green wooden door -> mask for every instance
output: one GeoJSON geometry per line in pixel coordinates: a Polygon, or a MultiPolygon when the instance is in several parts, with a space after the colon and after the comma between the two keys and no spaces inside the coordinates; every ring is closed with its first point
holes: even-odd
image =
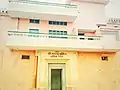
{"type": "Polygon", "coordinates": [[[62,90],[62,69],[51,69],[51,90],[62,90]]]}

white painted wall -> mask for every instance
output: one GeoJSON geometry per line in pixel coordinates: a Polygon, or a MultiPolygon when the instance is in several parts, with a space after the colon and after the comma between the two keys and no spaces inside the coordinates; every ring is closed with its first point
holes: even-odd
{"type": "Polygon", "coordinates": [[[3,49],[5,46],[6,34],[6,30],[7,32],[8,27],[11,27],[9,26],[10,24],[10,19],[8,17],[0,16],[0,50],[4,50],[3,49]],[[4,24],[8,23],[7,24],[7,25],[4,24]]]}
{"type": "Polygon", "coordinates": [[[111,1],[107,4],[109,5],[106,5],[106,15],[107,17],[120,18],[120,9],[119,11],[120,5],[120,0],[108,0],[111,1]]]}
{"type": "Polygon", "coordinates": [[[83,2],[79,2],[79,12],[80,12],[74,24],[74,27],[82,29],[90,29],[88,30],[93,29],[98,29],[96,25],[97,24],[105,23],[105,6],[102,4],[89,3],[85,2],[87,3],[83,2]]]}
{"type": "Polygon", "coordinates": [[[8,8],[8,1],[10,0],[0,0],[0,10],[3,9],[8,8]]]}
{"type": "Polygon", "coordinates": [[[60,6],[56,5],[56,7],[54,4],[54,6],[50,4],[46,5],[48,4],[44,5],[40,4],[42,5],[38,4],[39,5],[33,4],[23,3],[25,4],[21,3],[23,4],[10,3],[9,6],[9,10],[12,11],[21,11],[25,12],[40,13],[52,14],[63,15],[67,15],[76,16],[77,12],[77,9],[75,8],[65,8],[64,6],[60,6]]]}
{"type": "MultiPolygon", "coordinates": [[[[107,40],[112,42],[110,43],[114,43],[114,41],[118,40],[119,37],[118,34],[120,32],[116,31],[101,31],[102,37],[103,35],[103,40],[106,41],[107,40]]],[[[109,43],[109,42],[108,41],[108,43],[109,43]]]]}
{"type": "Polygon", "coordinates": [[[76,19],[77,15],[77,8],[71,7],[65,8],[67,7],[62,4],[62,6],[57,4],[58,5],[54,4],[56,5],[48,4],[46,2],[46,5],[41,4],[37,4],[36,6],[36,4],[20,3],[15,3],[13,2],[9,4],[9,13],[11,17],[20,17],[24,18],[22,17],[27,18],[41,18],[43,20],[60,20],[65,21],[72,22],[76,19]]]}

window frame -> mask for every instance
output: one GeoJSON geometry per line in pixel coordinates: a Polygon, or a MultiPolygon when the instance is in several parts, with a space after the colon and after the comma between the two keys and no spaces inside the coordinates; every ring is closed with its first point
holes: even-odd
{"type": "Polygon", "coordinates": [[[48,21],[48,24],[51,25],[58,25],[67,26],[67,23],[69,22],[59,21],[48,21]]]}
{"type": "Polygon", "coordinates": [[[29,33],[40,33],[40,29],[38,28],[29,28],[29,33]],[[30,30],[31,30],[31,31],[30,32],[30,30]],[[33,31],[32,32],[32,30],[33,30],[33,31]],[[34,31],[35,30],[37,31],[34,31]]]}
{"type": "Polygon", "coordinates": [[[34,24],[40,24],[40,20],[38,19],[29,19],[29,23],[34,24]]]}
{"type": "Polygon", "coordinates": [[[60,30],[51,30],[50,28],[49,33],[49,34],[56,35],[67,35],[68,34],[67,30],[62,30],[64,31],[60,30]]]}

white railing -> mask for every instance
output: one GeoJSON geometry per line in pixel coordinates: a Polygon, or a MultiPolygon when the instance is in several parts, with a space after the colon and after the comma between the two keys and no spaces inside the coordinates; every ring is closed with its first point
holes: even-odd
{"type": "Polygon", "coordinates": [[[49,38],[53,38],[64,39],[70,39],[79,40],[77,39],[82,40],[101,40],[101,36],[85,36],[71,35],[54,35],[43,33],[36,33],[24,32],[12,31],[8,31],[8,36],[10,37],[14,36],[23,37],[36,38],[45,38],[43,39],[47,38],[45,39],[49,38]]]}
{"type": "Polygon", "coordinates": [[[100,36],[86,36],[70,35],[54,35],[43,33],[34,33],[26,32],[12,31],[8,31],[7,35],[8,33],[6,44],[8,46],[11,48],[17,48],[29,50],[34,49],[55,49],[72,50],[80,50],[87,51],[85,50],[92,51],[105,50],[112,51],[112,52],[117,50],[120,49],[120,42],[115,40],[107,40],[100,36]]]}
{"type": "Polygon", "coordinates": [[[70,3],[66,4],[57,3],[43,2],[38,1],[24,0],[9,0],[9,3],[16,3],[23,4],[21,3],[30,4],[43,5],[57,6],[68,8],[77,8],[77,5],[69,4],[70,3]]]}

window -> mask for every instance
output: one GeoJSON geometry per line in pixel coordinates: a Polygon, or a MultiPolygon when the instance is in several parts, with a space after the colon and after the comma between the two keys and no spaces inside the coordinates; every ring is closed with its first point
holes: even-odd
{"type": "Polygon", "coordinates": [[[62,30],[61,32],[60,30],[60,35],[64,35],[62,30]]]}
{"type": "Polygon", "coordinates": [[[49,24],[52,24],[52,21],[49,21],[49,24]]]}
{"type": "Polygon", "coordinates": [[[55,30],[49,30],[49,34],[56,35],[67,35],[67,31],[63,31],[55,30]]]}
{"type": "Polygon", "coordinates": [[[53,31],[53,35],[54,35],[58,34],[56,32],[58,31],[54,30],[53,31]]]}
{"type": "Polygon", "coordinates": [[[29,32],[32,33],[39,33],[39,29],[29,29],[29,32]]]}
{"type": "Polygon", "coordinates": [[[55,21],[53,21],[53,25],[57,25],[57,22],[55,21]]]}
{"type": "MultiPolygon", "coordinates": [[[[67,35],[67,31],[63,31],[55,30],[49,30],[49,34],[56,35],[67,35]]],[[[49,38],[68,38],[65,36],[49,36],[49,38]]]]}
{"type": "Polygon", "coordinates": [[[64,25],[67,25],[67,22],[64,22],[64,25]]]}
{"type": "Polygon", "coordinates": [[[49,21],[49,24],[52,25],[62,25],[67,26],[67,22],[55,21],[49,21]]]}
{"type": "Polygon", "coordinates": [[[103,56],[100,58],[104,61],[108,61],[108,56],[103,56]]]}
{"type": "Polygon", "coordinates": [[[57,35],[60,35],[60,31],[57,31],[57,35]]]}
{"type": "Polygon", "coordinates": [[[67,35],[67,31],[65,31],[64,30],[63,35],[67,35]]]}
{"type": "Polygon", "coordinates": [[[64,25],[64,22],[60,22],[60,25],[64,25]]]}
{"type": "Polygon", "coordinates": [[[31,23],[38,24],[40,23],[40,20],[36,19],[29,19],[30,24],[31,23]]]}
{"type": "Polygon", "coordinates": [[[49,30],[49,34],[52,34],[52,30],[49,30]]]}
{"type": "Polygon", "coordinates": [[[30,56],[28,55],[22,55],[21,59],[30,59],[30,56]]]}
{"type": "Polygon", "coordinates": [[[60,25],[60,22],[57,21],[57,25],[60,25]]]}

